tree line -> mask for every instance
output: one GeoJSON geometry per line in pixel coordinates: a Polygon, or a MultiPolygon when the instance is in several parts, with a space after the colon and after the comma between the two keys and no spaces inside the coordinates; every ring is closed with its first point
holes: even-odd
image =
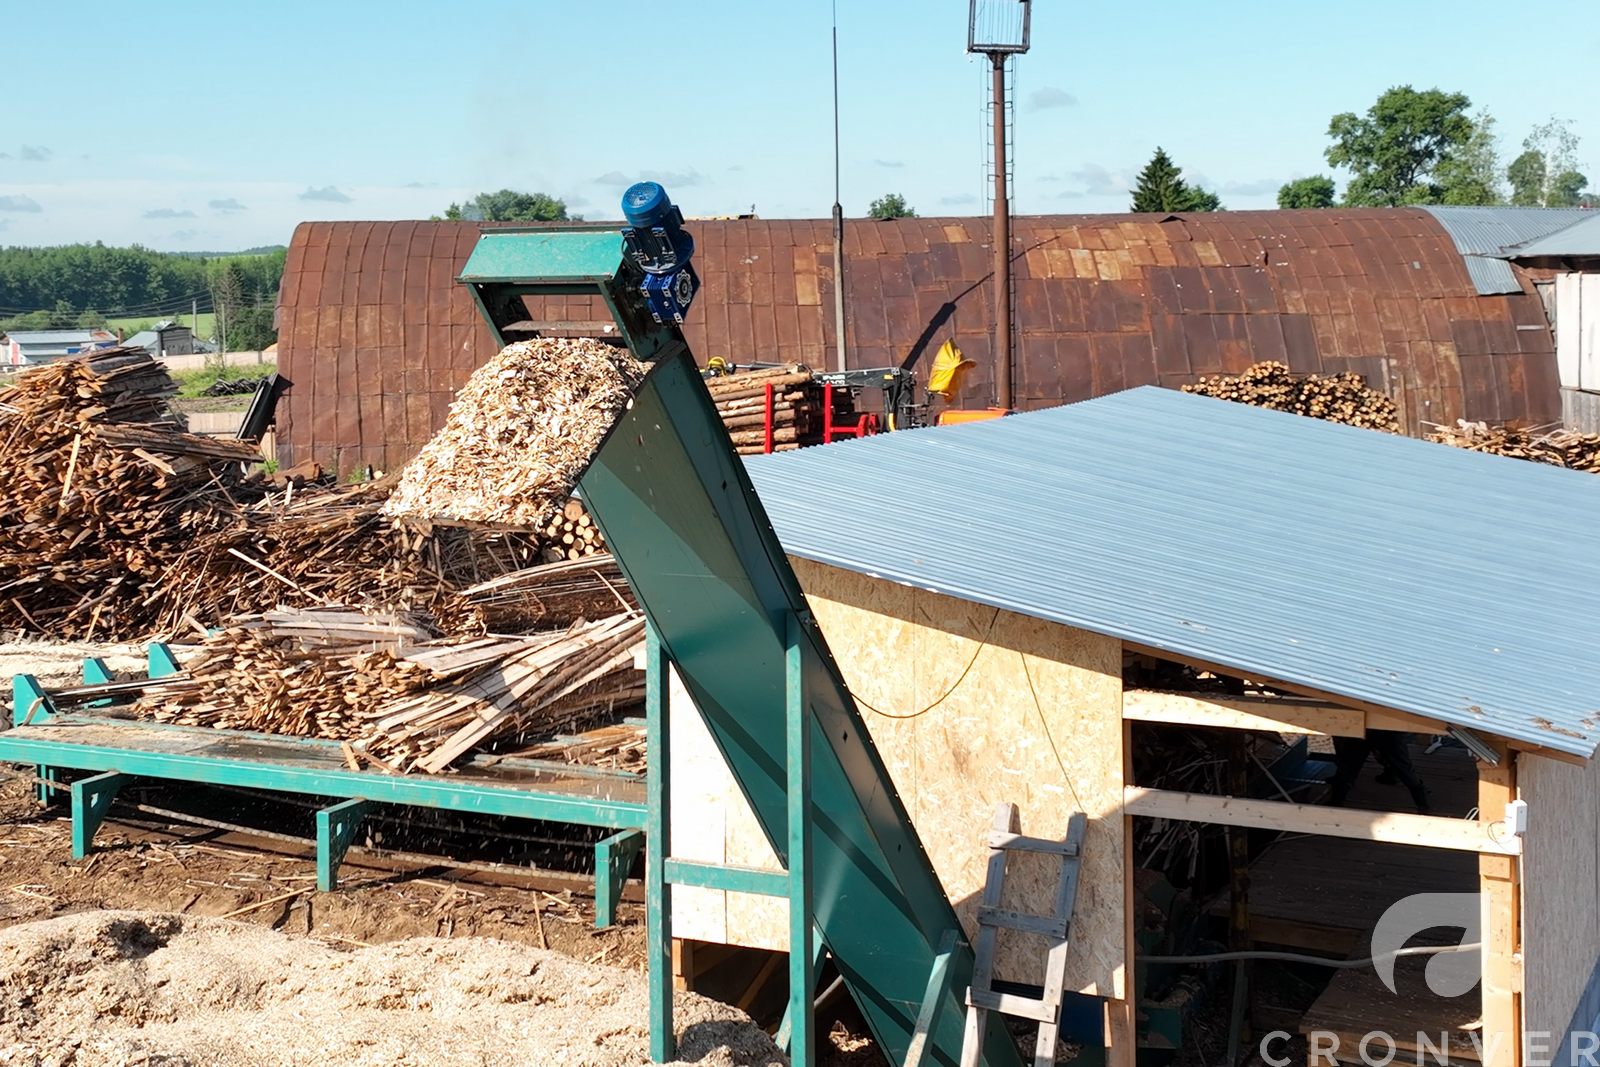
{"type": "MultiPolygon", "coordinates": [[[[97,243],[33,248],[16,247],[0,248],[0,330],[102,327],[109,318],[157,319],[187,312],[197,303],[202,311],[232,312],[235,320],[259,321],[261,314],[249,314],[265,308],[266,332],[270,334],[271,313],[283,272],[285,252],[281,247],[264,253],[210,258],[158,252],[138,246],[110,247],[97,243]]],[[[262,333],[258,324],[248,339],[260,340],[262,333]]],[[[236,347],[230,330],[229,346],[236,347]]]]}

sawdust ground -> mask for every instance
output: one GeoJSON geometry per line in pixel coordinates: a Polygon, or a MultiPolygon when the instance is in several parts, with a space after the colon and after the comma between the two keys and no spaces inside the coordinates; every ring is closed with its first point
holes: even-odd
{"type": "Polygon", "coordinates": [[[144,647],[132,645],[64,642],[9,634],[10,639],[0,642],[0,679],[8,680],[15,674],[33,674],[45,687],[57,687],[81,683],[81,664],[83,659],[98,656],[104,658],[111,670],[142,674],[146,663],[144,647]]]}
{"type": "MultiPolygon", "coordinates": [[[[386,945],[344,950],[237,922],[149,912],[97,911],[15,926],[0,933],[0,1064],[47,1067],[110,1067],[133,1063],[181,1067],[284,1067],[306,1065],[469,1067],[506,1063],[625,1067],[648,1062],[645,977],[634,972],[581,964],[558,955],[498,940],[419,938],[386,945]]],[[[780,1064],[786,1062],[763,1032],[732,1007],[689,994],[676,996],[681,1061],[711,1067],[780,1064]]]]}

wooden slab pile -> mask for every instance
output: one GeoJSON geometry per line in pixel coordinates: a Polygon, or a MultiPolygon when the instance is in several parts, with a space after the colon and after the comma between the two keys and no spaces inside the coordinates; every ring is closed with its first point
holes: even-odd
{"type": "Polygon", "coordinates": [[[461,598],[481,619],[486,630],[499,633],[522,633],[538,628],[565,626],[584,618],[597,618],[623,611],[637,611],[637,605],[613,557],[603,553],[513,571],[461,590],[461,598]]]}
{"type": "Polygon", "coordinates": [[[639,702],[643,694],[642,674],[633,668],[635,649],[643,637],[643,617],[623,613],[528,637],[486,637],[468,641],[435,639],[420,619],[397,613],[366,613],[335,607],[246,615],[209,637],[182,677],[148,690],[135,711],[162,722],[334,739],[347,744],[347,759],[397,773],[417,769],[437,774],[475,751],[504,744],[521,745],[585,727],[639,702]]]}
{"type": "Polygon", "coordinates": [[[706,385],[739,454],[760,454],[767,450],[768,390],[771,386],[772,451],[792,450],[807,445],[821,443],[823,438],[825,391],[807,367],[799,364],[706,377],[706,385]]]}
{"type": "Polygon", "coordinates": [[[176,390],[165,369],[146,352],[111,349],[26,372],[0,395],[0,629],[20,629],[69,639],[124,638],[149,633],[162,612],[160,591],[168,569],[193,538],[223,523],[235,508],[264,491],[247,480],[248,465],[261,459],[253,445],[183,433],[164,403],[176,390]]]}
{"type": "Polygon", "coordinates": [[[1369,388],[1359,376],[1351,373],[1295,376],[1286,364],[1274,360],[1254,364],[1239,375],[1207,376],[1182,388],[1186,392],[1298,414],[1338,423],[1389,432],[1399,432],[1397,410],[1393,400],[1382,392],[1369,388]]]}
{"type": "Polygon", "coordinates": [[[1429,440],[1475,451],[1528,460],[1590,473],[1600,473],[1600,434],[1561,430],[1540,434],[1525,428],[1512,426],[1492,427],[1485,423],[1459,420],[1454,427],[1437,427],[1427,435],[1429,440]]]}
{"type": "Polygon", "coordinates": [[[591,338],[543,338],[509,345],[470,377],[452,405],[445,425],[406,467],[384,510],[386,515],[485,522],[542,530],[561,512],[597,447],[628,403],[646,368],[624,350],[591,338]]]}

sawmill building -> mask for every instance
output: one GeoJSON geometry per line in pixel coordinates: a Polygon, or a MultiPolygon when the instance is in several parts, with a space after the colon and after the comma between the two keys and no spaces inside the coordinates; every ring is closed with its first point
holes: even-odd
{"type": "MultiPolygon", "coordinates": [[[[1435,208],[1022,217],[1015,220],[1015,397],[1020,409],[1048,407],[1147,384],[1176,388],[1205,374],[1237,373],[1258,360],[1282,360],[1297,372],[1354,372],[1397,399],[1404,430],[1414,435],[1461,418],[1546,425],[1560,421],[1562,407],[1554,338],[1531,275],[1502,249],[1572,224],[1565,212],[1493,208],[1500,226],[1488,237],[1476,209],[1435,208]]],[[[290,244],[278,310],[279,370],[294,383],[279,412],[281,461],[393,468],[410,456],[442,424],[451,396],[495,346],[470,293],[455,281],[483,226],[468,222],[303,223],[290,244]]],[[[952,339],[976,365],[955,403],[980,409],[993,401],[991,222],[971,217],[853,221],[846,226],[845,300],[849,367],[914,367],[923,381],[941,343],[952,339]]],[[[831,222],[824,220],[700,220],[693,225],[704,288],[686,323],[686,335],[699,357],[829,366],[835,349],[831,222]]],[[[549,298],[529,312],[545,334],[602,332],[610,317],[586,299],[549,298]]]]}

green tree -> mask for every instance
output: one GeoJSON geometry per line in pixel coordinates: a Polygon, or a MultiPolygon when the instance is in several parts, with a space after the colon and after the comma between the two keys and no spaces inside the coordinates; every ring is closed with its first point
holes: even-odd
{"type": "Polygon", "coordinates": [[[1440,190],[1440,202],[1448,205],[1471,206],[1486,206],[1504,203],[1497,139],[1495,133],[1496,119],[1486,110],[1481,110],[1472,120],[1472,131],[1466,141],[1440,161],[1436,169],[1440,190]]]}
{"type": "Polygon", "coordinates": [[[870,205],[868,211],[868,216],[875,219],[886,220],[907,217],[917,217],[917,212],[907,204],[903,196],[897,193],[889,193],[873,201],[870,205]]]}
{"type": "Polygon", "coordinates": [[[496,192],[479,194],[464,204],[450,203],[443,217],[448,220],[499,221],[524,221],[531,222],[576,220],[569,214],[565,201],[542,193],[525,193],[503,188],[496,192]]]}
{"type": "Polygon", "coordinates": [[[1214,193],[1183,181],[1181,170],[1159,145],[1152,158],[1139,175],[1135,189],[1131,191],[1133,212],[1206,212],[1223,210],[1220,198],[1214,193]]]}
{"type": "Polygon", "coordinates": [[[1316,209],[1333,207],[1335,200],[1335,184],[1332,178],[1320,175],[1295,180],[1283,185],[1277,193],[1277,207],[1284,209],[1316,209]]]}
{"type": "Polygon", "coordinates": [[[233,343],[230,331],[237,313],[245,304],[245,283],[242,269],[234,262],[219,262],[210,273],[209,287],[215,318],[216,337],[219,356],[230,350],[233,343]]]}
{"type": "Polygon", "coordinates": [[[1507,176],[1513,188],[1512,202],[1523,206],[1572,207],[1584,204],[1588,178],[1578,170],[1577,155],[1579,139],[1570,129],[1571,121],[1553,118],[1535,127],[1523,143],[1524,150],[1508,169],[1507,176]]]}
{"type": "Polygon", "coordinates": [[[1419,91],[1408,85],[1388,89],[1362,117],[1350,111],[1333,116],[1327,132],[1334,142],[1324,153],[1330,164],[1348,168],[1354,176],[1345,189],[1344,203],[1354,206],[1395,206],[1441,202],[1445,191],[1436,173],[1440,163],[1460,150],[1472,139],[1474,123],[1467,113],[1470,103],[1468,96],[1434,89],[1419,91]]]}

